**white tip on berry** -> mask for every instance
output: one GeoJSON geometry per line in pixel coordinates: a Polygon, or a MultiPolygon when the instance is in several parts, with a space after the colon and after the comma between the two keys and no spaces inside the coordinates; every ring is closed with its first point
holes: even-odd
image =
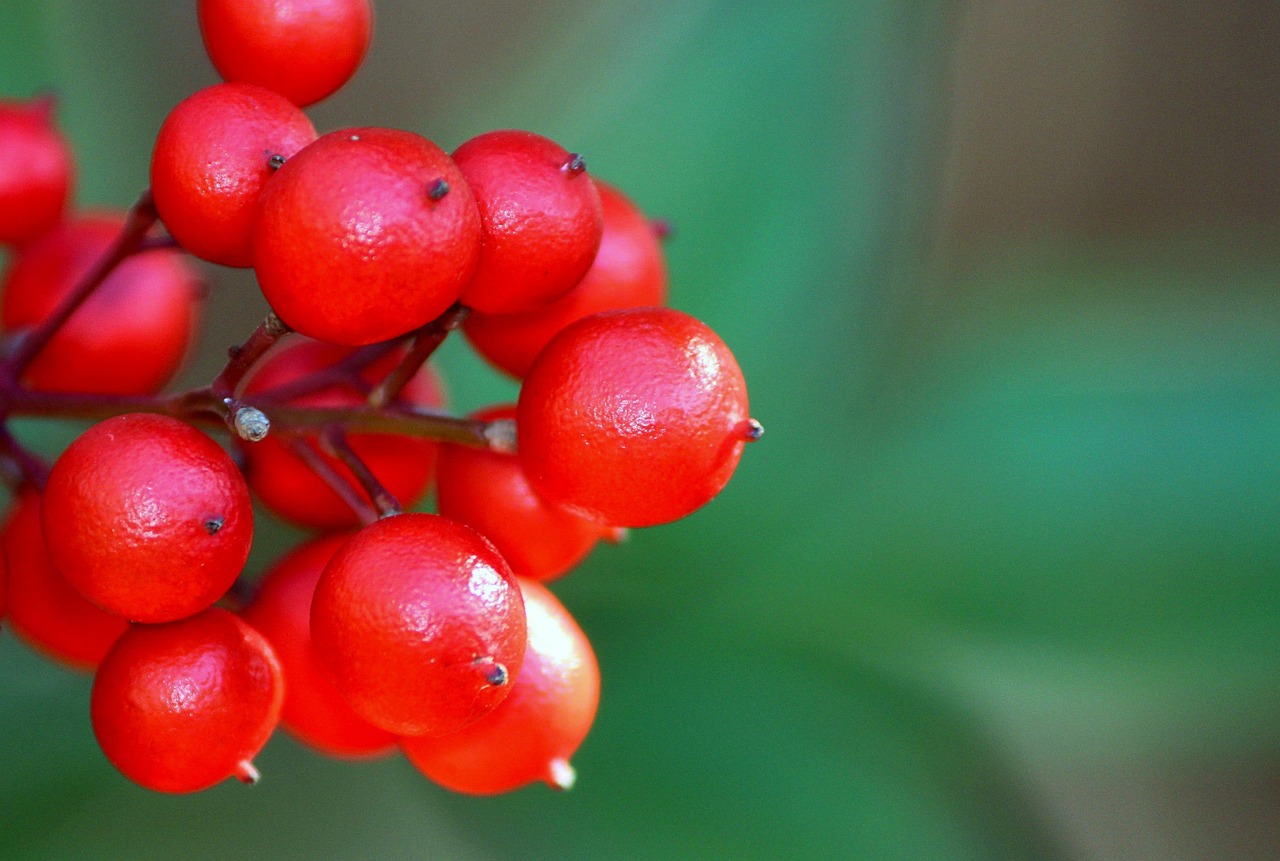
{"type": "Polygon", "coordinates": [[[555,758],[549,763],[546,778],[547,782],[555,789],[562,791],[566,791],[572,788],[576,781],[576,771],[567,759],[561,758],[555,758]]]}
{"type": "Polygon", "coordinates": [[[488,423],[484,431],[484,437],[490,449],[500,453],[515,454],[517,450],[517,437],[516,422],[511,419],[496,419],[488,423]]]}
{"type": "Polygon", "coordinates": [[[256,785],[261,779],[260,773],[253,764],[252,762],[246,759],[237,764],[233,774],[239,781],[248,785],[256,785]]]}

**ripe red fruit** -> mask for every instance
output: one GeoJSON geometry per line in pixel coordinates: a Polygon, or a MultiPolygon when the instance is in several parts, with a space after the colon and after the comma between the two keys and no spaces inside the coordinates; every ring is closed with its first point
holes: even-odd
{"type": "Polygon", "coordinates": [[[229,83],[204,88],[185,99],[172,110],[159,130],[152,156],[150,175],[154,205],[166,228],[185,250],[206,260],[229,266],[246,267],[252,264],[251,231],[260,191],[280,163],[317,138],[313,124],[298,107],[274,91],[250,84],[229,83]]]}
{"type": "Polygon", "coordinates": [[[498,368],[517,377],[523,377],[538,354],[556,333],[574,321],[601,311],[629,307],[662,305],[666,302],[668,285],[665,259],[658,234],[652,223],[628,198],[615,188],[597,179],[595,183],[603,208],[603,234],[599,249],[587,273],[570,291],[549,304],[524,313],[502,314],[470,313],[464,324],[464,333],[478,352],[498,368]]]}
{"type": "Polygon", "coordinates": [[[176,418],[146,414],[129,414],[108,419],[88,429],[63,452],[50,471],[42,508],[42,520],[50,555],[58,571],[84,596],[102,608],[137,622],[164,622],[189,616],[211,605],[229,589],[244,565],[252,537],[252,512],[248,489],[230,457],[207,436],[176,418]]]}
{"type": "MultiPolygon", "coordinates": [[[[177,371],[191,344],[200,294],[198,275],[175,249],[153,249],[130,256],[117,267],[53,337],[28,368],[24,379],[34,388],[49,391],[107,394],[148,394],[160,390],[177,371]]],[[[67,222],[22,251],[4,279],[0,321],[8,332],[44,321],[110,247],[124,224],[123,214],[100,214],[67,222]]]]}
{"type": "Polygon", "coordinates": [[[602,239],[603,217],[599,196],[580,156],[570,153],[550,139],[525,131],[505,130],[485,133],[463,143],[452,156],[471,188],[479,208],[483,232],[480,259],[474,277],[461,296],[465,305],[490,313],[512,313],[526,311],[548,303],[575,287],[589,268],[602,239]]]}
{"type": "Polygon", "coordinates": [[[300,106],[312,104],[335,92],[353,75],[367,51],[372,35],[372,7],[368,0],[199,0],[197,7],[201,32],[209,57],[224,80],[256,84],[274,90],[300,106]]]}
{"type": "MultiPolygon", "coordinates": [[[[360,525],[356,512],[292,450],[282,436],[273,434],[260,442],[242,445],[247,460],[246,473],[251,488],[268,508],[285,519],[302,526],[323,529],[341,529],[360,525]]],[[[425,439],[388,434],[346,434],[347,442],[383,485],[402,505],[412,506],[426,493],[435,472],[438,443],[425,439]]],[[[247,398],[328,370],[351,353],[349,349],[300,338],[270,354],[249,379],[244,391],[247,398]]],[[[440,408],[445,404],[441,381],[427,364],[404,387],[396,404],[440,408]]],[[[365,394],[350,383],[338,382],[289,400],[289,404],[310,406],[354,406],[364,402],[365,394]]],[[[373,386],[392,369],[403,354],[396,351],[369,365],[359,376],[373,386]]],[[[342,462],[316,449],[317,455],[348,482],[358,495],[368,500],[368,494],[342,462]]]]}
{"type": "Polygon", "coordinates": [[[585,516],[614,526],[637,527],[656,525],[683,517],[710,501],[732,476],[745,442],[758,437],[761,427],[749,418],[746,384],[734,357],[722,340],[704,324],[681,312],[664,308],[634,308],[600,313],[574,323],[553,338],[535,362],[525,380],[518,402],[519,452],[530,482],[536,492],[585,516]]]}
{"type": "Polygon", "coordinates": [[[196,616],[163,625],[132,625],[108,652],[96,674],[91,696],[91,717],[95,735],[105,755],[126,777],[151,790],[183,794],[203,790],[230,776],[254,783],[258,774],[251,761],[266,742],[277,723],[283,696],[283,678],[279,663],[268,641],[243,620],[220,608],[210,608],[196,616]]]}
{"type": "MultiPolygon", "coordinates": [[[[606,531],[603,527],[545,500],[531,489],[518,456],[478,448],[456,445],[446,445],[441,448],[437,482],[437,508],[440,514],[470,526],[492,541],[517,576],[546,581],[562,576],[587,555],[606,531]]],[[[481,411],[472,417],[484,421],[515,417],[515,406],[505,406],[481,411]]]]}
{"type": "Polygon", "coordinates": [[[317,660],[311,643],[310,624],[311,603],[320,574],[336,550],[349,536],[342,534],[321,537],[299,545],[272,566],[259,583],[255,597],[242,616],[272,643],[287,680],[281,723],[294,736],[317,750],[335,757],[368,757],[390,752],[396,742],[392,735],[368,723],[351,708],[317,660]]]}
{"type": "Polygon", "coordinates": [[[357,128],[326,134],[285,163],[263,190],[254,235],[254,263],[263,294],[281,319],[302,334],[333,343],[355,346],[391,339],[428,323],[455,302],[471,277],[479,254],[480,224],[475,202],[460,171],[436,144],[414,133],[390,129],[357,128]]]}
{"type": "Polygon", "coordinates": [[[48,554],[40,521],[40,498],[34,491],[21,492],[0,537],[7,573],[8,613],[14,628],[21,637],[43,653],[74,669],[91,670],[97,666],[108,649],[129,625],[126,619],[103,610],[89,602],[55,570],[48,554]]]}
{"type": "Polygon", "coordinates": [[[472,794],[494,794],[509,791],[540,780],[560,789],[570,789],[576,776],[569,760],[585,738],[593,722],[599,701],[600,677],[597,661],[587,638],[563,605],[543,585],[523,579],[521,584],[528,621],[528,644],[524,664],[512,687],[511,694],[489,714],[457,732],[445,736],[402,739],[401,746],[410,762],[430,779],[453,791],[472,794]]]}
{"type": "Polygon", "coordinates": [[[0,99],[0,199],[0,244],[24,245],[52,229],[61,219],[70,195],[74,177],[73,157],[68,146],[53,123],[54,102],[50,97],[25,103],[0,99]]]}
{"type": "Polygon", "coordinates": [[[469,528],[437,515],[409,513],[385,518],[360,531],[337,551],[319,580],[312,605],[311,626],[314,650],[353,709],[373,724],[401,736],[453,732],[493,709],[507,694],[523,658],[527,634],[520,591],[505,561],[484,538],[469,528]]]}

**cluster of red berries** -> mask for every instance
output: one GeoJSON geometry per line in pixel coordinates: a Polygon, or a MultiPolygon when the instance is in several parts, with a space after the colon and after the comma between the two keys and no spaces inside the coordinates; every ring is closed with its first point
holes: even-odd
{"type": "Polygon", "coordinates": [[[73,164],[45,102],[0,105],[0,241],[17,249],[3,283],[4,354],[0,357],[0,460],[18,489],[3,535],[0,611],[29,642],[67,665],[96,671],[90,715],[104,754],[129,778],[156,791],[193,792],[228,778],[256,779],[252,759],[280,722],[305,743],[334,756],[365,757],[400,749],[431,779],[460,792],[496,793],[541,780],[566,788],[574,778],[569,759],[590,729],[599,696],[599,670],[586,636],[544,583],[567,573],[603,538],[687,516],[720,492],[761,426],[748,416],[746,385],[732,354],[707,326],[664,305],[667,277],[657,229],[624,194],[588,175],[583,158],[529,131],[489,131],[447,153],[421,135],[387,128],[352,128],[318,135],[301,108],[336,91],[358,67],[372,34],[369,0],[198,0],[199,20],[211,60],[225,79],[176,105],[155,139],[149,191],[129,214],[66,214],[73,164]],[[272,312],[206,388],[163,395],[196,330],[201,291],[187,254],[224,266],[252,267],[272,312]],[[444,413],[442,387],[426,360],[456,327],[490,363],[522,381],[518,402],[457,419],[444,413]],[[279,517],[322,533],[293,549],[253,584],[241,579],[254,527],[253,497],[279,517]],[[8,432],[8,416],[74,416],[99,419],[47,468],[8,432]],[[407,512],[435,481],[437,514],[407,512]],[[231,453],[197,426],[229,430],[231,453]]]}

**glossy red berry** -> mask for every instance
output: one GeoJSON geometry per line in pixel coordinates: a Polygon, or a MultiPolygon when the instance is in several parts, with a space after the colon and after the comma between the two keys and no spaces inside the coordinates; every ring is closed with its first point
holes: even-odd
{"type": "MultiPolygon", "coordinates": [[[[342,529],[359,525],[357,513],[293,451],[283,434],[272,434],[260,442],[245,444],[246,473],[251,488],[268,508],[283,518],[301,526],[322,529],[342,529]]],[[[375,433],[347,433],[347,442],[383,485],[403,506],[411,506],[426,494],[435,472],[438,444],[421,438],[375,433]]],[[[271,354],[254,373],[244,389],[247,398],[298,382],[313,374],[324,373],[351,354],[351,350],[299,337],[271,354]]],[[[433,369],[427,364],[406,384],[396,404],[441,409],[444,404],[443,388],[433,369]]],[[[363,404],[366,396],[353,380],[336,382],[290,400],[291,405],[345,407],[363,404]]],[[[322,451],[312,435],[299,437],[318,457],[344,478],[356,493],[368,502],[368,494],[342,462],[322,451]]],[[[400,360],[403,352],[393,352],[366,367],[357,377],[367,385],[377,384],[400,360]]]]}
{"type": "MultiPolygon", "coordinates": [[[[172,249],[155,249],[136,254],[123,261],[58,331],[30,365],[24,378],[34,388],[49,391],[107,394],[148,394],[160,390],[178,370],[192,342],[200,295],[199,278],[180,252],[172,249]]],[[[20,254],[5,277],[0,305],[0,321],[7,332],[42,322],[111,246],[125,222],[122,214],[101,214],[64,223],[20,254]]]]}
{"type": "MultiPolygon", "coordinates": [[[[540,497],[529,485],[519,458],[515,455],[459,445],[444,445],[441,450],[437,483],[437,508],[440,514],[471,526],[491,541],[510,565],[516,576],[546,581],[562,576],[586,556],[604,534],[604,528],[540,497]]],[[[489,408],[472,417],[487,421],[500,418],[515,418],[515,406],[489,408]]]]}
{"type": "Polygon", "coordinates": [[[311,105],[338,90],[354,74],[367,51],[372,35],[373,16],[370,0],[199,0],[197,6],[200,28],[209,57],[224,80],[256,84],[274,90],[300,106],[311,105]]]}
{"type": "Polygon", "coordinates": [[[318,136],[310,121],[298,107],[274,91],[250,84],[230,83],[203,88],[176,105],[159,129],[152,155],[150,178],[155,207],[166,228],[184,249],[204,259],[227,266],[246,267],[252,264],[251,231],[261,189],[282,163],[318,136]]]}
{"type": "Polygon", "coordinates": [[[516,377],[524,377],[538,354],[554,335],[571,323],[597,312],[628,307],[664,305],[666,301],[668,284],[666,264],[658,233],[651,222],[637,206],[617,189],[597,179],[595,183],[603,208],[603,234],[599,249],[588,271],[573,289],[551,303],[527,312],[511,314],[470,313],[464,324],[464,331],[469,341],[482,356],[497,367],[516,377]]]}
{"type": "Polygon", "coordinates": [[[15,631],[35,648],[63,664],[78,670],[90,670],[97,666],[109,648],[128,626],[126,619],[101,609],[87,600],[55,570],[49,557],[40,520],[40,498],[34,491],[21,493],[0,537],[7,572],[8,614],[15,631]]]}
{"type": "Polygon", "coordinates": [[[311,627],[315,652],[353,708],[372,724],[401,736],[452,732],[488,713],[506,696],[523,659],[527,632],[520,591],[506,563],[488,542],[472,529],[437,515],[410,513],[385,518],[360,531],[337,551],[320,578],[312,604],[311,627]]]}
{"type": "Polygon", "coordinates": [[[731,351],[713,331],[687,314],[667,308],[637,308],[599,313],[574,323],[554,337],[535,362],[525,380],[518,403],[519,450],[529,481],[537,493],[600,522],[629,528],[656,525],[684,517],[712,499],[724,487],[738,463],[744,443],[758,437],[761,427],[749,417],[746,384],[731,351]]]}
{"type": "Polygon", "coordinates": [[[263,190],[254,235],[254,263],[264,296],[279,316],[295,330],[313,338],[343,345],[363,345],[396,337],[430,322],[456,301],[472,275],[479,254],[480,224],[475,202],[460,171],[440,148],[420,135],[392,129],[358,128],[326,134],[285,163],[263,190]]]}
{"type": "Polygon", "coordinates": [[[0,244],[22,246],[48,232],[61,220],[70,196],[74,180],[74,166],[71,151],[53,122],[54,102],[50,97],[27,102],[0,100],[0,194],[0,244]]]}
{"type": "Polygon", "coordinates": [[[185,793],[203,790],[232,775],[249,783],[258,779],[251,760],[267,741],[277,723],[283,696],[283,679],[280,665],[268,641],[245,621],[220,608],[210,608],[196,616],[162,625],[133,625],[109,651],[96,673],[91,698],[91,717],[95,735],[106,757],[128,778],[146,788],[167,793],[185,793]]]}
{"type": "Polygon", "coordinates": [[[137,622],[164,622],[189,616],[211,605],[226,592],[240,572],[248,555],[253,529],[249,491],[231,458],[207,436],[176,418],[146,414],[128,414],[108,419],[88,429],[63,452],[50,471],[42,506],[42,520],[50,555],[58,571],[82,594],[98,606],[137,622]]]}
{"type": "Polygon", "coordinates": [[[573,288],[587,272],[601,242],[603,219],[600,197],[581,157],[544,137],[526,131],[506,130],[484,133],[465,142],[452,155],[471,188],[479,208],[483,234],[479,264],[461,299],[467,306],[489,313],[517,313],[547,304],[573,288]]]}
{"type": "Polygon", "coordinates": [[[596,658],[587,638],[570,614],[551,592],[536,582],[521,580],[528,622],[528,644],[524,664],[512,687],[511,694],[489,714],[457,732],[445,736],[402,739],[401,746],[411,763],[433,781],[453,791],[480,795],[506,792],[542,780],[559,789],[571,788],[576,775],[569,761],[588,734],[597,710],[601,679],[596,658]]]}
{"type": "Polygon", "coordinates": [[[341,534],[321,537],[299,545],[274,564],[259,583],[253,600],[242,616],[272,643],[287,680],[281,723],[290,733],[313,748],[334,757],[370,757],[390,752],[395,744],[394,736],[368,723],[351,708],[317,660],[311,644],[310,611],[316,584],[324,568],[336,550],[350,536],[341,534]]]}

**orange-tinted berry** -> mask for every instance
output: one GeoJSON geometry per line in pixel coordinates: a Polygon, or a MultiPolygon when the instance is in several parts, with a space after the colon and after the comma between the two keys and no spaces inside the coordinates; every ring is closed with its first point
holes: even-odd
{"type": "Polygon", "coordinates": [[[197,8],[202,36],[210,59],[224,80],[255,84],[272,89],[300,106],[312,104],[335,92],[354,74],[368,49],[372,34],[373,16],[369,0],[198,0],[197,8]]]}
{"type": "Polygon", "coordinates": [[[511,694],[489,714],[457,732],[445,736],[402,739],[401,746],[411,763],[433,781],[451,790],[471,794],[494,794],[509,791],[541,780],[559,789],[568,789],[576,777],[569,761],[589,732],[597,710],[601,679],[595,655],[583,631],[552,593],[536,582],[521,580],[528,622],[528,644],[524,665],[513,683],[511,694]]]}
{"type": "Polygon", "coordinates": [[[244,610],[243,617],[272,643],[287,680],[281,723],[291,734],[317,750],[335,757],[369,757],[391,752],[395,745],[394,736],[370,724],[353,711],[316,659],[311,643],[310,612],[316,584],[325,565],[348,535],[332,535],[317,538],[296,547],[273,565],[260,582],[252,603],[244,610]]]}
{"type": "Polygon", "coordinates": [[[74,178],[73,158],[68,145],[53,124],[53,99],[40,99],[28,103],[0,100],[0,190],[0,244],[22,246],[51,230],[61,219],[70,196],[74,178]]]}
{"type": "Polygon", "coordinates": [[[170,112],[159,130],[152,155],[150,178],[155,207],[166,228],[184,249],[206,260],[229,266],[246,267],[252,264],[251,231],[261,190],[280,163],[317,138],[312,123],[298,107],[274,91],[250,84],[230,83],[206,87],[183,100],[170,112]]]}
{"type": "Polygon", "coordinates": [[[410,132],[377,128],[359,128],[328,133],[287,161],[264,188],[254,232],[254,262],[262,292],[277,314],[297,332],[317,339],[350,346],[369,344],[402,335],[436,318],[458,299],[474,270],[480,247],[480,222],[475,202],[461,173],[447,155],[429,140],[410,132]]]}
{"type": "Polygon", "coordinates": [[[338,550],[321,576],[312,604],[311,625],[314,651],[352,707],[372,724],[401,736],[453,732],[492,710],[510,691],[509,681],[519,670],[526,643],[526,625],[520,591],[506,563],[486,540],[468,527],[435,515],[409,513],[385,518],[358,532],[338,550]]]}
{"type": "Polygon", "coordinates": [[[469,341],[481,355],[498,368],[516,377],[524,377],[538,354],[554,335],[571,323],[597,312],[628,307],[663,305],[666,301],[668,284],[666,263],[658,234],[652,223],[628,198],[615,188],[597,179],[595,183],[603,206],[604,227],[601,244],[589,270],[573,289],[548,305],[523,313],[503,314],[470,313],[462,328],[469,341]]]}
{"type": "Polygon", "coordinates": [[[730,479],[745,443],[759,435],[760,426],[749,418],[746,384],[734,357],[722,340],[704,324],[681,312],[664,308],[635,308],[599,313],[574,323],[556,335],[539,356],[524,381],[518,404],[519,452],[530,482],[536,492],[585,516],[613,526],[640,527],[661,524],[687,515],[711,500],[730,479]]]}
{"type": "Polygon", "coordinates": [[[239,617],[219,608],[210,608],[193,617],[161,625],[132,625],[105,656],[95,676],[90,705],[94,732],[106,757],[128,778],[146,788],[167,793],[187,793],[205,789],[232,775],[250,783],[258,778],[251,761],[271,735],[279,718],[284,686],[281,668],[268,640],[239,617]]]}
{"type": "Polygon", "coordinates": [[[526,311],[547,304],[573,288],[586,273],[600,245],[603,223],[600,198],[581,158],[546,138],[526,131],[506,130],[484,133],[463,143],[452,155],[477,200],[483,231],[480,259],[473,279],[463,292],[462,301],[470,307],[490,313],[512,313],[526,311]]]}
{"type": "Polygon", "coordinates": [[[249,491],[231,458],[209,437],[178,419],[148,414],[128,414],[108,419],[88,429],[63,452],[50,472],[42,507],[42,520],[50,556],[56,567],[78,591],[98,606],[134,621],[164,622],[189,616],[207,607],[224,594],[239,574],[248,555],[253,529],[249,491]]]}
{"type": "MultiPolygon", "coordinates": [[[[25,380],[34,388],[50,391],[109,394],[148,394],[160,390],[180,367],[192,341],[200,292],[198,275],[175,249],[152,249],[131,256],[120,264],[58,331],[26,370],[25,380]]],[[[46,319],[112,245],[125,222],[122,214],[100,214],[66,222],[23,251],[15,261],[4,281],[0,320],[7,332],[35,325],[46,319]]]]}
{"type": "Polygon", "coordinates": [[[15,631],[35,648],[63,664],[78,670],[91,670],[97,666],[108,649],[129,625],[126,619],[101,609],[88,601],[55,570],[47,551],[40,519],[40,497],[32,490],[20,494],[0,537],[7,572],[8,614],[15,631]]]}

